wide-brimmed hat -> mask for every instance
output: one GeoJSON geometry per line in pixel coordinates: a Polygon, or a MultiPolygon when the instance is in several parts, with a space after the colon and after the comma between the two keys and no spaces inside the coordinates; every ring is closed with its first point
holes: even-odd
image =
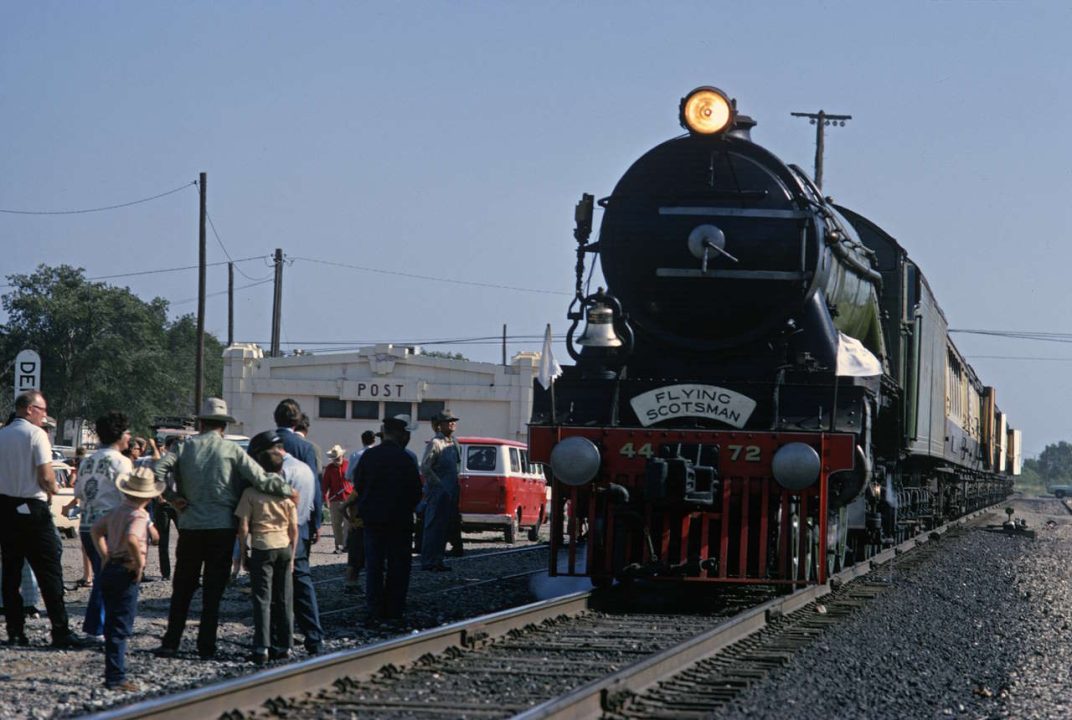
{"type": "Polygon", "coordinates": [[[119,491],[127,495],[142,498],[152,498],[160,495],[164,490],[165,485],[163,481],[157,481],[152,470],[145,467],[135,468],[131,474],[121,474],[116,481],[116,486],[119,491]]]}
{"type": "Polygon", "coordinates": [[[333,460],[338,459],[344,455],[346,451],[340,445],[336,444],[327,451],[327,456],[333,460]]]}
{"type": "Polygon", "coordinates": [[[411,416],[407,414],[399,414],[391,417],[384,418],[383,425],[385,429],[402,430],[411,432],[417,429],[417,425],[412,423],[411,416]]]}
{"type": "Polygon", "coordinates": [[[454,415],[447,409],[437,413],[431,418],[431,422],[437,423],[446,422],[457,421],[460,419],[454,415]]]}
{"type": "Polygon", "coordinates": [[[211,397],[204,400],[200,414],[198,416],[199,419],[230,423],[235,423],[236,419],[228,413],[228,409],[226,401],[220,398],[211,397]]]}

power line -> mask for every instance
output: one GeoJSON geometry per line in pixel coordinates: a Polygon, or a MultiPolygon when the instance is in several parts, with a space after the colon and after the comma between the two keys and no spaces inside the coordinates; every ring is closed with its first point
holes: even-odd
{"type": "MultiPolygon", "coordinates": [[[[234,288],[235,292],[266,284],[272,282],[272,278],[267,279],[234,288]]],[[[176,301],[168,301],[171,306],[193,302],[195,302],[199,299],[195,297],[176,301]]],[[[228,294],[228,290],[206,293],[206,297],[214,297],[228,294]]]]}
{"type": "Polygon", "coordinates": [[[290,257],[291,262],[302,261],[375,273],[446,283],[517,291],[544,294],[567,296],[572,295],[566,292],[518,287],[499,284],[486,283],[445,278],[393,271],[305,257],[290,257]]]}
{"type": "Polygon", "coordinates": [[[973,355],[965,357],[972,360],[981,359],[1007,360],[1038,361],[1068,362],[1072,362],[1072,357],[1052,357],[1030,356],[1012,356],[990,355],[973,355]]]}
{"type": "MultiPolygon", "coordinates": [[[[214,235],[217,241],[228,260],[228,261],[235,262],[226,248],[223,243],[211,217],[211,215],[206,209],[206,217],[214,235]]],[[[256,278],[252,277],[246,273],[240,268],[236,268],[241,275],[251,281],[259,282],[272,277],[274,272],[262,278],[256,278]]]]}
{"type": "Polygon", "coordinates": [[[85,209],[54,211],[40,211],[0,209],[0,213],[23,215],[66,215],[92,213],[123,208],[155,200],[178,192],[196,184],[196,180],[168,191],[142,199],[108,206],[85,209]]]}
{"type": "Polygon", "coordinates": [[[1072,333],[1032,331],[998,330],[972,329],[965,329],[953,328],[948,330],[949,333],[969,334],[1016,339],[1067,343],[1072,342],[1072,333]]]}
{"type": "MultiPolygon", "coordinates": [[[[87,281],[94,281],[130,277],[184,271],[198,268],[197,264],[191,266],[186,266],[129,272],[86,278],[87,281]]],[[[246,262],[254,260],[262,259],[266,256],[253,256],[232,261],[236,263],[246,262]]],[[[224,260],[212,263],[207,263],[208,267],[228,264],[224,260]]],[[[0,288],[6,288],[15,287],[12,283],[0,285],[0,288]]]]}
{"type": "MultiPolygon", "coordinates": [[[[151,270],[139,271],[87,278],[87,280],[92,281],[154,274],[167,273],[194,269],[198,269],[198,265],[151,270]]],[[[233,261],[234,263],[245,262],[262,258],[264,256],[253,256],[233,261]]],[[[206,267],[218,266],[228,264],[224,260],[211,263],[207,263],[206,267]]]]}

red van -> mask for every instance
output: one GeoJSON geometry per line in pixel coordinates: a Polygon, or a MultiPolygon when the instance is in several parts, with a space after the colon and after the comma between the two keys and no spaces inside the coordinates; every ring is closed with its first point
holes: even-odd
{"type": "Polygon", "coordinates": [[[547,482],[542,465],[529,462],[527,448],[523,443],[503,439],[476,437],[457,437],[462,453],[462,469],[460,477],[460,506],[463,530],[485,530],[496,527],[502,528],[506,543],[515,542],[519,528],[527,528],[529,539],[535,541],[548,509],[547,482]]]}

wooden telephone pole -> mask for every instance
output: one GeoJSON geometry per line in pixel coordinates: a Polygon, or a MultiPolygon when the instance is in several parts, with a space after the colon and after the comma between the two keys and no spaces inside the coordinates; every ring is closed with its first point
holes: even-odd
{"type": "Polygon", "coordinates": [[[199,237],[199,276],[197,326],[197,344],[195,369],[194,414],[200,412],[203,398],[203,377],[205,310],[206,286],[206,267],[207,257],[206,240],[207,196],[207,173],[201,172],[199,178],[200,202],[199,237]]]}
{"type": "Polygon", "coordinates": [[[816,125],[816,148],[814,182],[818,188],[822,189],[823,163],[823,157],[825,149],[825,126],[844,126],[846,120],[852,119],[852,115],[842,115],[828,114],[821,110],[817,113],[792,112],[791,116],[808,118],[812,124],[816,125]]]}

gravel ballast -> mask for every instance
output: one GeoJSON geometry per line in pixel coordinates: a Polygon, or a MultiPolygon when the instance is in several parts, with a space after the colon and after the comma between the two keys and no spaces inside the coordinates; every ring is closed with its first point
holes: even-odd
{"type": "MultiPolygon", "coordinates": [[[[142,583],[135,634],[128,645],[127,674],[141,689],[137,692],[114,691],[103,688],[103,646],[80,650],[60,651],[49,648],[49,627],[47,617],[27,620],[26,631],[31,647],[0,646],[0,718],[49,718],[77,716],[254,672],[256,668],[246,659],[250,651],[252,609],[247,575],[228,586],[222,603],[217,658],[201,661],[194,650],[201,592],[195,596],[178,658],[160,659],[152,654],[165,630],[172,583],[160,579],[156,548],[151,548],[146,574],[154,581],[142,583]]],[[[363,583],[357,591],[344,585],[345,554],[334,554],[330,526],[326,525],[320,542],[312,548],[311,564],[325,631],[324,652],[360,646],[402,634],[526,603],[534,599],[525,580],[485,584],[471,591],[448,591],[455,586],[547,567],[546,544],[534,552],[481,558],[482,554],[533,545],[526,541],[507,547],[500,532],[466,534],[466,556],[447,559],[454,571],[441,573],[421,571],[415,558],[405,625],[365,629],[363,583]]],[[[82,574],[79,540],[63,539],[65,598],[72,629],[80,632],[89,590],[73,587],[82,574]]],[[[293,660],[305,659],[300,633],[296,632],[293,660]]],[[[172,532],[172,545],[178,533],[172,532]]]]}
{"type": "MultiPolygon", "coordinates": [[[[1008,503],[1036,534],[1036,538],[1010,536],[980,528],[941,541],[945,550],[912,572],[899,575],[894,566],[889,589],[793,658],[788,666],[742,692],[731,706],[719,709],[713,716],[732,718],[948,718],[1072,718],[1072,701],[1068,692],[1072,650],[1072,517],[1057,500],[1013,500],[1008,503]]],[[[986,522],[1000,525],[1005,514],[993,514],[986,522]]]]}

